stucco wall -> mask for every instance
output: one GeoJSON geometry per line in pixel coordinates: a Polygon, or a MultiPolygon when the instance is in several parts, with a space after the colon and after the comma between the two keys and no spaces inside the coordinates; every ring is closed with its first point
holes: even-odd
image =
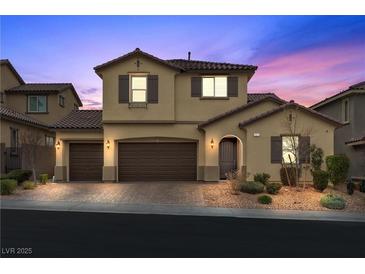
{"type": "MultiPolygon", "coordinates": [[[[59,94],[65,97],[65,106],[61,107],[58,103],[58,94],[47,94],[48,108],[48,113],[27,113],[27,94],[18,94],[10,93],[12,94],[6,93],[7,101],[7,106],[19,112],[24,113],[38,120],[49,124],[54,123],[62,118],[71,112],[74,108],[74,104],[78,104],[75,97],[69,88],[59,94]]],[[[36,95],[36,93],[32,93],[32,95],[36,95]]]]}
{"type": "Polygon", "coordinates": [[[0,68],[0,92],[2,92],[7,89],[21,85],[20,84],[20,83],[13,73],[6,64],[2,64],[0,68]]]}
{"type": "MultiPolygon", "coordinates": [[[[246,127],[247,137],[247,173],[250,175],[248,180],[252,180],[255,173],[260,173],[265,172],[270,174],[273,181],[280,181],[280,172],[281,164],[271,164],[271,136],[278,136],[291,133],[285,122],[287,112],[280,112],[246,127]],[[260,137],[254,137],[254,133],[259,133],[260,137]]],[[[310,142],[323,149],[325,157],[334,153],[334,131],[335,127],[321,120],[301,111],[297,111],[297,128],[296,132],[306,136],[309,131],[310,142]]],[[[310,181],[311,177],[308,171],[306,180],[310,181]]],[[[304,180],[304,173],[301,179],[304,180]]]]}

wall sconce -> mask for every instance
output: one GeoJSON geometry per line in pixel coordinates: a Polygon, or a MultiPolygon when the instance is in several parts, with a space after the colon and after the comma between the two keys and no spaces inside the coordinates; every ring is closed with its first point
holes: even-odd
{"type": "Polygon", "coordinates": [[[107,140],[106,145],[107,149],[111,148],[110,147],[110,142],[111,141],[107,140]]]}
{"type": "Polygon", "coordinates": [[[213,149],[214,145],[214,142],[213,137],[210,142],[211,149],[213,149]]]}
{"type": "Polygon", "coordinates": [[[59,148],[60,150],[60,141],[58,140],[56,144],[57,151],[59,148]]]}

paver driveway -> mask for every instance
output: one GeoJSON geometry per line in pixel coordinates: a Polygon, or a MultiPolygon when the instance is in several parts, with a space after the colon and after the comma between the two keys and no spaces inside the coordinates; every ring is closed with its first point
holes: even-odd
{"type": "Polygon", "coordinates": [[[7,196],[3,196],[4,199],[13,200],[13,199],[24,200],[53,201],[71,201],[90,202],[113,203],[123,203],[138,204],[142,203],[177,204],[185,204],[199,206],[204,206],[203,187],[212,187],[220,183],[186,182],[136,182],[132,183],[50,183],[38,186],[35,190],[24,190],[19,188],[14,195],[7,196]]]}

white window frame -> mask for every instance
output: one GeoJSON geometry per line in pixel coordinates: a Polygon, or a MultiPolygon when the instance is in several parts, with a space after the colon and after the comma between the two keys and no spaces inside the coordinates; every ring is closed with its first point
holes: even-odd
{"type": "MultiPolygon", "coordinates": [[[[286,157],[283,155],[289,154],[294,156],[291,158],[293,164],[294,163],[299,159],[299,135],[293,135],[295,136],[287,135],[283,135],[281,139],[282,139],[282,159],[283,163],[288,164],[290,163],[289,156],[287,160],[286,157]],[[292,151],[285,151],[288,150],[284,148],[284,138],[296,138],[296,141],[293,142],[296,142],[296,150],[295,148],[296,155],[294,155],[293,154],[292,151]]],[[[290,144],[290,146],[292,145],[291,142],[291,140],[289,140],[290,144]]],[[[290,148],[291,150],[291,147],[290,148]]]]}
{"type": "Polygon", "coordinates": [[[130,85],[130,89],[129,93],[130,103],[147,103],[148,81],[148,74],[144,73],[134,73],[129,75],[130,80],[129,78],[130,85]],[[144,89],[133,89],[133,78],[145,78],[146,80],[146,88],[144,89]],[[133,92],[135,91],[145,91],[145,100],[143,101],[133,101],[133,92]]]}
{"type": "Polygon", "coordinates": [[[349,98],[347,98],[342,101],[342,119],[344,123],[349,123],[350,121],[350,105],[349,98]],[[347,108],[346,110],[346,106],[347,104],[347,108]],[[346,118],[347,115],[347,120],[346,118]]]}
{"type": "Polygon", "coordinates": [[[30,113],[46,113],[48,109],[48,104],[47,106],[48,102],[47,97],[46,95],[28,95],[27,98],[27,112],[30,113]],[[45,110],[43,111],[39,111],[39,105],[38,103],[39,97],[44,97],[45,99],[45,110]],[[37,99],[37,109],[36,111],[32,110],[31,110],[30,106],[30,102],[32,97],[36,97],[37,99]]]}
{"type": "Polygon", "coordinates": [[[45,138],[45,145],[50,147],[54,147],[55,145],[55,137],[53,136],[46,135],[45,138]],[[49,140],[53,140],[52,141],[50,144],[49,140]]]}
{"type": "Polygon", "coordinates": [[[202,76],[202,97],[209,98],[224,98],[228,97],[228,76],[226,75],[208,75],[206,76],[202,76]],[[217,96],[216,93],[216,78],[220,78],[218,77],[222,77],[226,78],[226,94],[223,96],[217,96]],[[204,95],[204,86],[203,81],[204,83],[204,78],[212,78],[213,80],[213,95],[204,95]]]}

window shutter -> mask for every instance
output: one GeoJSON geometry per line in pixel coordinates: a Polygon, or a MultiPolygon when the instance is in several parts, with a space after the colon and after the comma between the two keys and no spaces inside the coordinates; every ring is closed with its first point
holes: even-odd
{"type": "Polygon", "coordinates": [[[281,163],[282,161],[282,140],[281,136],[272,136],[271,139],[271,163],[281,163]]]}
{"type": "Polygon", "coordinates": [[[202,77],[192,77],[191,80],[191,97],[201,97],[202,95],[202,77]]]}
{"type": "Polygon", "coordinates": [[[158,75],[148,75],[147,86],[147,99],[148,103],[158,103],[158,75]]]}
{"type": "Polygon", "coordinates": [[[238,77],[234,76],[229,76],[227,80],[227,93],[228,97],[238,97],[238,77]]]}
{"type": "Polygon", "coordinates": [[[119,103],[129,103],[129,75],[119,75],[119,103]]]}
{"type": "Polygon", "coordinates": [[[300,136],[299,139],[299,162],[302,163],[309,163],[310,161],[310,136],[300,136]]]}

